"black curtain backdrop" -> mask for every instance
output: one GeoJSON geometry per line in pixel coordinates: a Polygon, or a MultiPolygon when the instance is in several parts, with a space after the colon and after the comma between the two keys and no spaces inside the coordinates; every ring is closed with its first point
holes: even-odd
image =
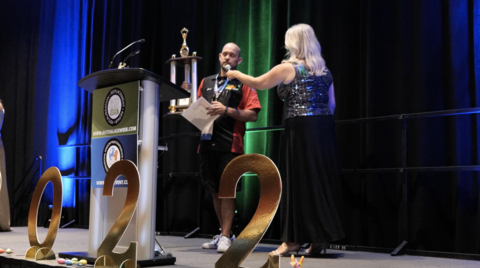
{"type": "MultiPolygon", "coordinates": [[[[73,1],[79,13],[80,27],[73,30],[80,38],[79,54],[77,80],[86,74],[106,69],[114,54],[132,41],[144,38],[146,42],[140,46],[141,53],[129,61],[130,67],[141,67],[169,78],[169,65],[165,63],[174,53],[178,56],[182,41],[180,30],[185,26],[189,31],[186,43],[204,59],[199,62],[199,79],[218,71],[218,55],[224,43],[231,41],[240,44],[245,61],[240,69],[254,75],[260,75],[281,61],[284,54],[283,39],[286,28],[297,23],[308,23],[315,29],[327,65],[333,73],[337,103],[335,114],[342,169],[479,165],[479,120],[477,114],[415,119],[397,119],[371,122],[341,123],[350,119],[477,107],[480,100],[480,4],[474,0],[314,1],[305,0],[293,1],[198,1],[188,0],[166,1],[133,1],[79,0],[73,1]],[[404,126],[406,135],[406,162],[402,156],[402,132],[404,126]]],[[[408,249],[480,254],[479,172],[450,172],[421,172],[343,173],[344,201],[342,214],[346,236],[343,244],[395,249],[403,240],[409,240],[408,249]],[[408,201],[407,214],[402,209],[404,179],[407,179],[408,201]],[[405,218],[409,229],[405,235],[402,222],[405,218]]],[[[31,194],[34,185],[22,180],[34,158],[39,155],[48,156],[51,149],[47,143],[52,117],[50,96],[56,68],[55,23],[61,1],[0,0],[0,57],[2,64],[0,75],[0,98],[4,101],[6,115],[2,133],[7,159],[7,177],[12,207],[17,206],[12,212],[13,226],[25,225],[30,197],[19,195],[25,191],[31,194]]],[[[88,144],[91,112],[91,95],[72,85],[79,93],[73,112],[79,116],[71,132],[78,133],[74,145],[88,144]]],[[[281,167],[280,147],[282,140],[281,132],[257,133],[247,137],[250,152],[263,152],[281,167]]],[[[262,120],[248,127],[277,126],[282,124],[283,104],[273,90],[259,93],[262,103],[262,120]]],[[[77,227],[88,227],[89,180],[75,180],[76,205],[73,212],[77,227]]],[[[77,147],[75,176],[89,176],[88,147],[77,147]]],[[[278,221],[276,217],[265,237],[279,239],[278,221]]],[[[172,225],[160,214],[160,232],[172,225]]],[[[198,198],[198,187],[189,186],[184,188],[198,198]]],[[[255,187],[242,198],[255,200],[255,187]]],[[[216,220],[202,222],[205,231],[216,220]]],[[[51,167],[57,160],[50,157],[44,161],[51,167]]],[[[256,204],[247,202],[243,205],[253,211],[256,204]]],[[[66,144],[60,132],[57,146],[66,144]]],[[[189,225],[174,231],[191,232],[189,225]]],[[[114,67],[128,54],[116,58],[114,67]]],[[[39,216],[39,223],[46,217],[46,211],[39,216]]],[[[167,105],[162,105],[162,115],[167,113],[167,105]]],[[[168,193],[168,189],[162,189],[162,194],[168,193]]]]}

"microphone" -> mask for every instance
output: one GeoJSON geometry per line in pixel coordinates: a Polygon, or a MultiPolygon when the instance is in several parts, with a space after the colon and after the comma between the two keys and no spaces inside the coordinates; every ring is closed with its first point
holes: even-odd
{"type": "Polygon", "coordinates": [[[137,50],[133,52],[128,55],[123,61],[119,63],[118,69],[127,68],[128,66],[126,64],[127,59],[140,53],[140,50],[137,50]]]}
{"type": "Polygon", "coordinates": [[[231,70],[231,66],[228,64],[227,63],[224,67],[225,70],[230,71],[231,70]]]}
{"type": "Polygon", "coordinates": [[[136,43],[144,43],[145,41],[145,39],[142,39],[135,41],[130,44],[115,54],[112,59],[109,65],[109,69],[110,69],[116,56],[131,46],[136,43]]]}

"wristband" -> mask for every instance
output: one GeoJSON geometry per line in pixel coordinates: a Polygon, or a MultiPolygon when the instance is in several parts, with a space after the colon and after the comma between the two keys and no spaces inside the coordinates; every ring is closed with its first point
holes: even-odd
{"type": "Polygon", "coordinates": [[[227,105],[225,108],[224,115],[226,115],[229,107],[227,105]]]}

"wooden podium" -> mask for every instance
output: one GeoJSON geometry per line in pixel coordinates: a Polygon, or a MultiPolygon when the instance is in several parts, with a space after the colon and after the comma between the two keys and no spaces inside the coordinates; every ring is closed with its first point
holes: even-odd
{"type": "MultiPolygon", "coordinates": [[[[92,157],[92,183],[90,205],[89,240],[88,253],[76,252],[58,254],[63,257],[77,257],[86,258],[90,261],[97,258],[97,250],[120,213],[126,197],[126,187],[115,187],[114,195],[110,197],[103,197],[103,182],[94,181],[94,176],[99,176],[97,171],[94,175],[94,166],[102,165],[95,153],[100,150],[106,152],[104,148],[95,148],[99,144],[94,142],[95,135],[103,133],[107,139],[115,136],[107,134],[135,129],[133,139],[123,143],[134,146],[135,159],[129,159],[136,163],[140,176],[140,192],[135,213],[123,235],[115,248],[114,252],[122,252],[126,250],[131,241],[137,241],[137,261],[142,266],[173,264],[176,259],[172,256],[155,256],[155,237],[157,173],[157,165],[159,126],[159,102],[189,97],[189,93],[178,86],[149,71],[139,68],[129,68],[127,69],[112,69],[96,72],[86,76],[79,81],[78,85],[88,91],[93,93],[93,98],[92,143],[91,147],[92,157]],[[115,110],[127,113],[129,109],[138,109],[138,117],[131,120],[119,118],[118,112],[111,121],[105,112],[105,122],[99,122],[113,129],[108,131],[95,131],[100,111],[95,109],[95,103],[104,103],[105,111],[110,105],[108,97],[113,99],[117,102],[112,104],[115,110]],[[97,99],[103,95],[94,94],[101,91],[109,92],[106,99],[97,99]],[[123,123],[133,121],[130,127],[121,127],[123,123]],[[119,98],[118,95],[112,97],[112,91],[121,92],[119,98]],[[123,101],[124,106],[118,107],[115,106],[123,101]],[[127,87],[131,89],[121,89],[127,87]]],[[[105,153],[103,157],[103,168],[105,165],[105,153]]],[[[125,150],[126,156],[129,150],[125,150]]],[[[114,139],[121,142],[121,139],[114,139]]]]}

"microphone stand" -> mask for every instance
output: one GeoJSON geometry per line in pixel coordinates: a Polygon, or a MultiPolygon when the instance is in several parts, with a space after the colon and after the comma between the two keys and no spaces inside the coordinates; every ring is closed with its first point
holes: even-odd
{"type": "Polygon", "coordinates": [[[135,41],[128,45],[124,48],[115,54],[112,59],[109,65],[109,69],[110,69],[116,56],[131,46],[136,43],[141,43],[145,42],[145,39],[143,39],[135,41]]]}

